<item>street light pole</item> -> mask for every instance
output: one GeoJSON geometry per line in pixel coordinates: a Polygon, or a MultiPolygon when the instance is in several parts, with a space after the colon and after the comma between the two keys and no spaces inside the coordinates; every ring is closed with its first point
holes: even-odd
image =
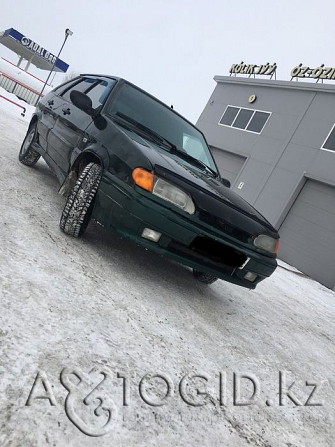
{"type": "Polygon", "coordinates": [[[49,74],[38,97],[35,105],[37,105],[40,99],[49,80],[54,69],[57,59],[59,58],[65,44],[68,37],[69,36],[73,35],[73,33],[70,29],[66,29],[65,32],[65,38],[63,43],[55,60],[53,64],[49,74]]]}

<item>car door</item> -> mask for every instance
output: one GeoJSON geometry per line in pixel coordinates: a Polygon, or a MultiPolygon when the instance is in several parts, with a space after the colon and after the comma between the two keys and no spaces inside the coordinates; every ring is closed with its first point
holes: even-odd
{"type": "Polygon", "coordinates": [[[82,78],[82,79],[61,93],[59,97],[60,105],[57,110],[53,126],[48,134],[47,141],[47,154],[52,159],[56,166],[56,174],[61,179],[65,177],[69,169],[71,154],[73,150],[83,138],[85,130],[93,120],[92,116],[79,109],[71,102],[70,95],[73,90],[85,92],[96,83],[96,79],[88,78],[82,78]]]}
{"type": "Polygon", "coordinates": [[[92,100],[93,117],[97,113],[106,99],[116,82],[114,79],[90,76],[81,78],[80,82],[72,86],[60,95],[63,102],[57,113],[57,118],[48,136],[48,154],[56,163],[59,171],[58,174],[60,178],[64,177],[68,172],[70,167],[72,155],[74,149],[78,150],[82,147],[82,143],[86,135],[85,131],[93,120],[92,115],[81,110],[72,103],[70,96],[73,90],[79,91],[86,94],[92,100]]]}
{"type": "Polygon", "coordinates": [[[53,127],[54,125],[58,110],[62,104],[63,100],[57,96],[56,92],[53,92],[49,94],[39,102],[38,107],[40,110],[40,117],[37,124],[37,128],[39,136],[39,143],[43,150],[47,152],[47,140],[49,132],[53,127]]]}

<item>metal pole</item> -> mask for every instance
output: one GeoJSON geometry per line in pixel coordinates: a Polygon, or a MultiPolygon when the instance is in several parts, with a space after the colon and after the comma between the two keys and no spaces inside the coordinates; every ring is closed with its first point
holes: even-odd
{"type": "Polygon", "coordinates": [[[49,74],[37,99],[35,106],[37,106],[38,103],[50,78],[55,66],[56,62],[60,55],[62,51],[68,37],[68,36],[73,34],[73,32],[71,30],[67,29],[65,31],[65,38],[63,43],[55,60],[49,73],[49,74]]]}
{"type": "Polygon", "coordinates": [[[51,87],[53,85],[54,79],[57,73],[55,72],[54,72],[52,80],[50,82],[51,87]]]}

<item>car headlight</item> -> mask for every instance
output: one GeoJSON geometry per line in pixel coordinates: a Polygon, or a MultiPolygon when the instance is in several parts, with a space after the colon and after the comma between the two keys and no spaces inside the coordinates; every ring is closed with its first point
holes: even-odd
{"type": "Polygon", "coordinates": [[[195,208],[193,201],[190,195],[182,190],[178,187],[173,184],[162,179],[157,177],[156,176],[152,193],[161,198],[172,203],[176,206],[182,209],[190,214],[194,214],[195,208]]]}
{"type": "Polygon", "coordinates": [[[269,252],[273,253],[277,253],[279,246],[279,239],[277,239],[267,235],[261,234],[254,239],[254,245],[257,247],[269,252]]]}
{"type": "Polygon", "coordinates": [[[152,173],[142,168],[136,168],[133,172],[132,176],[135,183],[139,186],[151,192],[155,195],[171,203],[180,208],[186,212],[190,214],[194,214],[195,210],[195,206],[193,201],[190,195],[186,192],[181,189],[177,186],[161,178],[156,176],[152,173]]]}

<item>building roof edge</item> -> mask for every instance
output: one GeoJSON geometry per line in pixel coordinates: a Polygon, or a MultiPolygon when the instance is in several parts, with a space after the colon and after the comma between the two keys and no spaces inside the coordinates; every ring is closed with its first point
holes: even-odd
{"type": "Polygon", "coordinates": [[[286,81],[269,79],[251,78],[232,76],[225,76],[215,75],[214,80],[218,83],[228,83],[242,85],[250,85],[254,86],[256,85],[264,87],[290,89],[321,92],[335,93],[335,85],[331,84],[322,84],[309,82],[297,81],[286,81]]]}

